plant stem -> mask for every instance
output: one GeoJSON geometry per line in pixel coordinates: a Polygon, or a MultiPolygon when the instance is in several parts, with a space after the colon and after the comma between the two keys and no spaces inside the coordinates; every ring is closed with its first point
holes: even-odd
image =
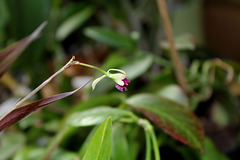
{"type": "Polygon", "coordinates": [[[154,154],[155,158],[155,160],[159,160],[161,159],[160,156],[159,148],[157,142],[157,140],[153,127],[149,121],[145,119],[139,119],[138,124],[144,128],[145,132],[147,132],[149,134],[152,141],[154,154]]]}
{"type": "Polygon", "coordinates": [[[87,64],[79,62],[76,62],[75,65],[79,65],[91,68],[95,69],[101,72],[107,76],[108,76],[107,72],[97,67],[87,64]]]}
{"type": "Polygon", "coordinates": [[[145,131],[146,145],[146,156],[145,160],[151,160],[151,148],[152,150],[151,146],[152,148],[151,143],[151,138],[149,132],[145,131]]]}
{"type": "Polygon", "coordinates": [[[155,160],[160,160],[160,155],[159,148],[157,143],[157,139],[153,129],[149,131],[150,135],[152,140],[154,153],[155,157],[155,160]]]}
{"type": "Polygon", "coordinates": [[[187,87],[187,85],[186,80],[184,75],[185,69],[179,58],[175,45],[173,36],[171,24],[169,18],[167,9],[165,0],[157,0],[158,8],[163,21],[164,27],[166,31],[167,38],[168,40],[170,45],[171,57],[174,65],[176,77],[179,84],[185,93],[188,94],[187,87]]]}

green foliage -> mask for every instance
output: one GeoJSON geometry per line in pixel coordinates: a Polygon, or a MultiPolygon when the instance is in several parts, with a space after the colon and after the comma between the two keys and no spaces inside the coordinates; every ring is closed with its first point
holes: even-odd
{"type": "Polygon", "coordinates": [[[130,50],[134,50],[136,45],[134,41],[131,37],[125,36],[116,32],[110,30],[105,28],[93,27],[89,28],[86,28],[84,31],[85,34],[89,37],[99,41],[107,44],[111,46],[122,48],[130,50]]]}
{"type": "Polygon", "coordinates": [[[56,34],[56,38],[59,40],[63,40],[67,37],[75,30],[81,26],[86,20],[90,18],[90,17],[93,13],[93,8],[89,7],[86,8],[82,10],[77,13],[76,13],[70,17],[64,22],[59,27],[56,34]]]}
{"type": "Polygon", "coordinates": [[[112,124],[111,117],[109,117],[101,124],[96,132],[93,137],[84,155],[83,160],[94,160],[92,159],[101,160],[108,160],[110,159],[112,144],[112,124]]]}
{"type": "Polygon", "coordinates": [[[114,121],[115,121],[123,117],[127,116],[131,113],[124,110],[112,108],[107,106],[97,106],[96,108],[87,110],[82,112],[76,112],[72,114],[69,118],[68,124],[71,126],[77,127],[84,126],[90,126],[99,124],[103,122],[107,117],[111,116],[111,120],[114,121]]]}
{"type": "Polygon", "coordinates": [[[174,138],[184,143],[197,148],[202,151],[204,150],[203,145],[204,134],[202,125],[195,115],[190,111],[184,107],[181,106],[167,99],[157,96],[150,94],[138,94],[134,96],[129,98],[126,103],[132,106],[141,112],[152,121],[170,135],[174,138]],[[186,130],[187,127],[187,132],[186,130]]]}
{"type": "MultiPolygon", "coordinates": [[[[237,138],[231,135],[239,135],[239,128],[240,65],[231,61],[225,61],[221,59],[213,59],[214,52],[210,51],[204,44],[200,18],[201,1],[171,1],[167,3],[172,22],[175,43],[180,59],[184,62],[187,85],[186,90],[182,90],[176,77],[175,63],[170,57],[170,45],[167,39],[162,19],[158,13],[156,2],[144,0],[138,1],[112,1],[100,0],[83,1],[69,0],[65,1],[57,0],[0,0],[0,7],[0,77],[0,103],[7,102],[13,97],[17,99],[23,97],[24,103],[14,103],[0,108],[0,116],[4,113],[4,108],[10,109],[5,116],[0,117],[0,130],[4,130],[0,135],[0,159],[7,160],[33,160],[37,159],[62,160],[74,160],[83,158],[83,160],[158,160],[162,159],[205,160],[230,160],[223,151],[221,141],[230,137],[230,142],[237,142],[237,138]],[[74,61],[62,68],[73,54],[77,61],[99,67],[105,71],[109,69],[120,69],[126,72],[127,78],[132,82],[127,86],[128,91],[123,93],[114,89],[115,83],[112,79],[106,78],[99,82],[95,90],[91,92],[91,85],[87,85],[86,76],[98,77],[103,74],[82,66],[75,66],[74,61]],[[43,21],[48,21],[47,27],[40,33],[46,23],[33,32],[43,21]],[[25,96],[28,90],[34,90],[34,94],[30,96],[25,96]],[[52,102],[71,96],[67,101],[52,102]],[[219,142],[214,144],[210,137],[214,137],[219,142]],[[81,86],[73,84],[77,78],[81,86]],[[35,91],[43,90],[35,94],[34,88],[41,86],[35,91]]],[[[230,156],[233,148],[223,144],[230,156]]]]}

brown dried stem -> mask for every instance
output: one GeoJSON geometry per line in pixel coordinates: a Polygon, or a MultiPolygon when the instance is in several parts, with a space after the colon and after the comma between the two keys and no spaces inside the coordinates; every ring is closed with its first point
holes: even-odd
{"type": "Polygon", "coordinates": [[[186,80],[184,75],[185,71],[185,69],[179,58],[175,45],[173,36],[171,24],[169,18],[167,9],[165,0],[157,0],[158,7],[160,15],[161,15],[165,30],[166,30],[167,39],[168,39],[170,46],[170,50],[172,61],[174,65],[176,77],[179,84],[183,90],[186,94],[188,93],[187,90],[187,85],[186,80]]]}

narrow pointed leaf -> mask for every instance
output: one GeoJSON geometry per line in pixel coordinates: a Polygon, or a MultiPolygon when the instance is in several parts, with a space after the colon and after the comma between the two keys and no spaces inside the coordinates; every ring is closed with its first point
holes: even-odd
{"type": "Polygon", "coordinates": [[[203,151],[203,147],[204,133],[202,125],[200,121],[191,111],[180,105],[172,101],[162,97],[150,94],[139,94],[129,98],[126,103],[132,106],[136,109],[142,113],[153,122],[161,128],[168,134],[177,140],[183,143],[203,151]]]}
{"type": "Polygon", "coordinates": [[[0,52],[0,78],[5,71],[6,73],[6,71],[13,62],[23,51],[29,44],[38,38],[41,32],[45,26],[46,26],[47,22],[45,22],[41,24],[32,34],[16,43],[12,45],[1,51],[0,52]]]}
{"type": "Polygon", "coordinates": [[[85,86],[82,86],[77,89],[73,91],[69,92],[67,92],[59,94],[46,98],[33,102],[29,104],[15,109],[9,113],[0,120],[0,132],[8,128],[19,121],[25,117],[38,110],[46,106],[47,105],[56,101],[64,98],[69,96],[73,94],[85,86]]]}
{"type": "Polygon", "coordinates": [[[111,155],[112,143],[112,124],[111,117],[108,117],[100,126],[94,135],[84,155],[83,160],[109,160],[111,155]]]}
{"type": "Polygon", "coordinates": [[[95,27],[89,27],[84,30],[85,35],[93,39],[107,44],[114,47],[124,48],[126,49],[133,50],[136,46],[136,44],[133,39],[127,36],[123,35],[119,33],[105,28],[95,27]]]}
{"type": "Polygon", "coordinates": [[[79,27],[86,21],[90,18],[94,11],[92,7],[86,7],[85,9],[81,10],[72,16],[68,18],[65,22],[63,22],[58,29],[56,34],[56,38],[59,40],[63,40],[68,36],[75,30],[79,27]]]}
{"type": "Polygon", "coordinates": [[[125,66],[120,69],[124,70],[127,74],[127,78],[130,80],[132,80],[140,76],[147,71],[150,67],[153,61],[153,57],[149,55],[145,55],[147,56],[144,56],[138,59],[133,61],[128,65],[125,66]]]}

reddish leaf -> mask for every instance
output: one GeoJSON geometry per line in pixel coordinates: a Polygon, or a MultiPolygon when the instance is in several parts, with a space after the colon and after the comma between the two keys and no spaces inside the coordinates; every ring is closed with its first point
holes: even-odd
{"type": "Polygon", "coordinates": [[[46,98],[36,101],[24,106],[20,107],[16,109],[15,109],[9,113],[0,120],[0,132],[8,128],[22,119],[32,113],[42,108],[47,105],[56,101],[64,98],[69,96],[73,94],[79,90],[87,84],[88,84],[90,80],[86,83],[86,84],[73,91],[69,92],[63,93],[46,98]]]}
{"type": "Polygon", "coordinates": [[[148,94],[140,94],[132,97],[127,100],[127,104],[129,104],[142,113],[147,117],[153,122],[161,128],[168,134],[177,140],[183,143],[188,145],[200,149],[203,153],[203,149],[204,131],[202,125],[199,119],[190,111],[184,107],[172,101],[162,97],[154,95],[148,94]]]}
{"type": "Polygon", "coordinates": [[[45,22],[41,24],[32,34],[16,43],[12,45],[1,51],[0,52],[0,77],[1,77],[3,73],[7,70],[12,63],[22,52],[29,44],[38,38],[43,28],[46,26],[47,22],[45,22]]]}

